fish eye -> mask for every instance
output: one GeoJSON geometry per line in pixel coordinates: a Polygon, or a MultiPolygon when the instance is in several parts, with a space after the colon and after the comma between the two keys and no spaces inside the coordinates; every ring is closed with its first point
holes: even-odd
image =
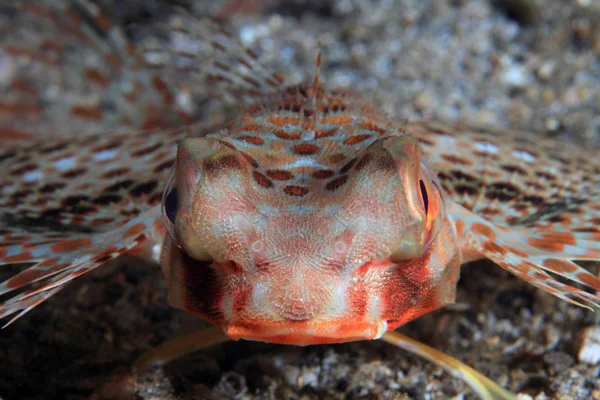
{"type": "Polygon", "coordinates": [[[421,195],[423,202],[425,210],[425,214],[428,215],[429,202],[427,190],[425,185],[422,179],[420,179],[419,182],[421,195]]]}
{"type": "Polygon", "coordinates": [[[425,162],[421,162],[421,175],[419,182],[420,192],[427,221],[427,230],[429,231],[427,243],[427,247],[436,238],[443,224],[446,215],[444,193],[438,180],[436,175],[425,162]]]}
{"type": "Polygon", "coordinates": [[[175,168],[173,167],[166,184],[163,194],[161,208],[162,218],[169,236],[174,243],[179,246],[178,240],[175,231],[175,222],[178,209],[178,196],[176,187],[174,186],[175,176],[175,168]]]}
{"type": "Polygon", "coordinates": [[[172,188],[168,193],[168,195],[165,191],[164,207],[164,211],[167,217],[172,224],[174,224],[177,211],[177,192],[176,188],[172,188]]]}

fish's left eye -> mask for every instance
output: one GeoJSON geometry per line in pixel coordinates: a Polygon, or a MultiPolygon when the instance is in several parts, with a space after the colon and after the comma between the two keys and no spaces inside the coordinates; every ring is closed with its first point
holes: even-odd
{"type": "Polygon", "coordinates": [[[428,214],[429,202],[427,190],[426,186],[422,179],[420,179],[419,182],[420,187],[420,191],[426,215],[428,214]]]}

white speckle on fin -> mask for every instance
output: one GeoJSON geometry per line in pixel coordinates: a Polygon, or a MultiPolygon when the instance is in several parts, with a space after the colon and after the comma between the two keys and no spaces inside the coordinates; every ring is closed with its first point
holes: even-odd
{"type": "Polygon", "coordinates": [[[93,156],[95,160],[100,161],[111,159],[115,158],[116,154],[116,150],[107,150],[94,154],[94,156],[93,156]]]}
{"type": "Polygon", "coordinates": [[[439,140],[443,147],[450,148],[452,148],[456,143],[456,138],[452,137],[454,136],[444,135],[443,134],[438,136],[439,140]]]}
{"type": "Polygon", "coordinates": [[[497,154],[499,151],[498,147],[488,142],[476,142],[474,145],[475,149],[479,151],[491,154],[497,154]]]}
{"type": "Polygon", "coordinates": [[[532,162],[536,161],[536,157],[534,156],[530,153],[523,151],[514,151],[513,154],[515,157],[529,163],[532,162]]]}
{"type": "Polygon", "coordinates": [[[26,182],[34,182],[39,180],[44,177],[44,174],[40,171],[32,171],[26,173],[22,176],[22,180],[26,182]]]}
{"type": "Polygon", "coordinates": [[[66,158],[64,158],[59,160],[55,162],[55,166],[58,170],[63,171],[71,169],[76,165],[74,156],[66,158]]]}

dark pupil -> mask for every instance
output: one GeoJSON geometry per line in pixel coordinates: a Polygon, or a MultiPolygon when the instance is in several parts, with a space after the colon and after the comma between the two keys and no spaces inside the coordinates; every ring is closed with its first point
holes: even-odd
{"type": "Polygon", "coordinates": [[[164,203],[165,211],[167,217],[174,225],[177,212],[177,192],[175,188],[172,188],[165,198],[165,205],[164,203]]]}
{"type": "Polygon", "coordinates": [[[424,206],[426,214],[428,213],[428,196],[426,188],[424,183],[423,180],[421,180],[419,181],[421,193],[424,204],[424,206]]]}

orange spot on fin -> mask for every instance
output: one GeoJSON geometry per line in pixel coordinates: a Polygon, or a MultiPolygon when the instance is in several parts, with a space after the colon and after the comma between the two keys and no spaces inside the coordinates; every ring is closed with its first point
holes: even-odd
{"type": "Polygon", "coordinates": [[[134,237],[137,236],[142,233],[147,229],[145,224],[141,223],[138,223],[128,228],[126,232],[123,234],[124,238],[134,237]]]}
{"type": "Polygon", "coordinates": [[[541,250],[552,252],[560,252],[564,250],[564,244],[556,241],[552,240],[533,238],[528,238],[527,243],[531,246],[541,250]]]}
{"type": "Polygon", "coordinates": [[[51,247],[51,250],[58,253],[64,253],[73,251],[78,250],[91,244],[92,244],[92,238],[83,238],[79,239],[66,240],[59,242],[51,247]]]}
{"type": "Polygon", "coordinates": [[[477,235],[481,235],[486,237],[491,240],[495,239],[496,235],[492,228],[482,223],[476,222],[474,222],[471,226],[471,231],[477,235]]]}

